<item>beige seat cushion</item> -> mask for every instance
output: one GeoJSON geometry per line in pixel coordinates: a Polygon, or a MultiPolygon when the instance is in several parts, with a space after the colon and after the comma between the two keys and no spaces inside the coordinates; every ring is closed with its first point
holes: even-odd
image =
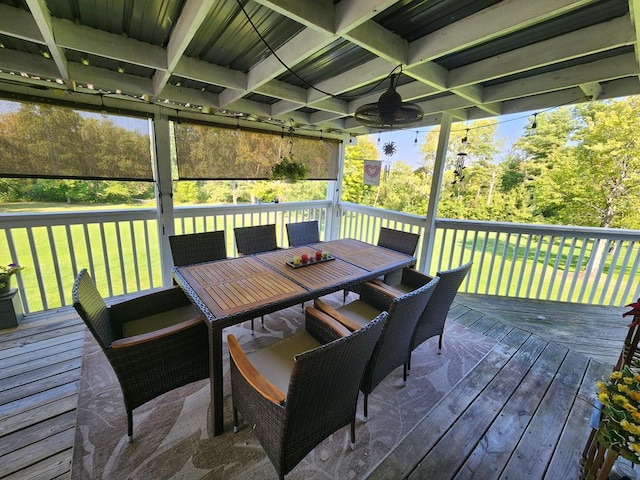
{"type": "Polygon", "coordinates": [[[123,337],[125,338],[147,333],[175,325],[184,321],[197,317],[201,314],[198,308],[193,305],[187,305],[154,315],[127,322],[123,324],[123,337]]]}
{"type": "Polygon", "coordinates": [[[301,330],[293,335],[287,337],[264,349],[251,353],[246,355],[254,367],[266,378],[278,388],[286,395],[295,355],[311,350],[321,345],[305,330],[301,330]]]}
{"type": "Polygon", "coordinates": [[[361,327],[367,324],[379,315],[381,311],[362,301],[359,300],[351,302],[337,309],[337,311],[345,316],[361,327]]]}

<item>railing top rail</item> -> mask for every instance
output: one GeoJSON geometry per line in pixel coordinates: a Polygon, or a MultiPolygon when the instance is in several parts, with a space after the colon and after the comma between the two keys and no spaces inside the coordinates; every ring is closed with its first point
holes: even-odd
{"type": "Polygon", "coordinates": [[[535,234],[546,235],[552,235],[581,238],[598,238],[620,240],[635,240],[640,241],[640,230],[631,230],[611,228],[571,226],[547,225],[526,224],[502,222],[480,221],[448,219],[437,218],[436,225],[438,228],[507,233],[535,234]]]}
{"type": "Polygon", "coordinates": [[[131,208],[133,209],[111,210],[70,210],[55,212],[48,212],[44,213],[40,212],[12,213],[3,214],[0,218],[0,227],[5,228],[35,227],[84,223],[98,223],[106,221],[112,221],[148,219],[152,219],[156,218],[156,208],[131,208]],[[91,221],[86,219],[91,217],[91,221]]]}
{"type": "Polygon", "coordinates": [[[213,213],[224,215],[240,213],[247,213],[248,211],[257,212],[286,211],[320,208],[325,208],[330,205],[330,201],[326,200],[313,200],[315,201],[297,202],[284,202],[276,203],[272,202],[256,204],[217,205],[207,205],[181,206],[175,207],[176,216],[193,215],[209,215],[213,213]]]}
{"type": "Polygon", "coordinates": [[[420,225],[424,226],[426,223],[426,217],[414,214],[409,214],[396,211],[383,209],[376,207],[360,205],[347,202],[340,202],[340,208],[359,213],[367,213],[375,216],[379,216],[390,220],[416,225],[420,225]]]}

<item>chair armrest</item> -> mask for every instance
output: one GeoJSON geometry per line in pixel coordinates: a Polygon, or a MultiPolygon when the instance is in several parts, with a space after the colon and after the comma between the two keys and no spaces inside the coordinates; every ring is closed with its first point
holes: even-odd
{"type": "Polygon", "coordinates": [[[407,292],[405,292],[385,283],[378,279],[376,279],[368,283],[378,286],[382,290],[384,290],[384,294],[388,295],[392,297],[398,297],[403,295],[407,292]]]}
{"type": "Polygon", "coordinates": [[[130,347],[157,340],[164,337],[170,336],[193,327],[203,322],[204,318],[200,315],[198,316],[171,326],[147,333],[124,338],[113,341],[110,347],[116,349],[130,347]]]}
{"type": "Polygon", "coordinates": [[[345,337],[351,334],[351,331],[342,324],[332,317],[321,311],[311,306],[306,306],[305,325],[305,329],[317,340],[321,343],[326,343],[335,339],[345,337]]]}
{"type": "Polygon", "coordinates": [[[339,322],[347,328],[351,332],[358,330],[360,326],[338,311],[320,299],[316,299],[314,302],[315,309],[325,313],[326,314],[339,322]]]}
{"type": "Polygon", "coordinates": [[[284,393],[267,379],[259,373],[257,369],[253,366],[242,349],[242,348],[233,334],[227,336],[229,352],[238,370],[247,382],[261,395],[267,400],[278,405],[282,405],[286,402],[284,393]]]}

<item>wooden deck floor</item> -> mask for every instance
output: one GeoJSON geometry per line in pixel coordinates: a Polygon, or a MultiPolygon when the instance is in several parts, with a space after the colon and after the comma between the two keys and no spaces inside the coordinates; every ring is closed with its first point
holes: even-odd
{"type": "MultiPolygon", "coordinates": [[[[370,478],[451,479],[560,479],[577,477],[578,457],[588,433],[585,421],[592,409],[584,399],[590,398],[594,380],[609,371],[619,352],[626,332],[620,309],[459,294],[449,318],[499,340],[498,346],[448,395],[380,466],[370,478]]],[[[0,331],[0,479],[61,479],[70,477],[71,461],[84,326],[73,310],[63,309],[29,316],[18,328],[0,331]]]]}

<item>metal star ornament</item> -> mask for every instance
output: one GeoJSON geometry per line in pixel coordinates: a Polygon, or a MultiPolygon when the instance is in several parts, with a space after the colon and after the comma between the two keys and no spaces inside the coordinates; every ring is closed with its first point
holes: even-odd
{"type": "Polygon", "coordinates": [[[391,156],[396,153],[396,147],[395,142],[388,142],[383,145],[383,150],[385,155],[387,156],[391,156]]]}

